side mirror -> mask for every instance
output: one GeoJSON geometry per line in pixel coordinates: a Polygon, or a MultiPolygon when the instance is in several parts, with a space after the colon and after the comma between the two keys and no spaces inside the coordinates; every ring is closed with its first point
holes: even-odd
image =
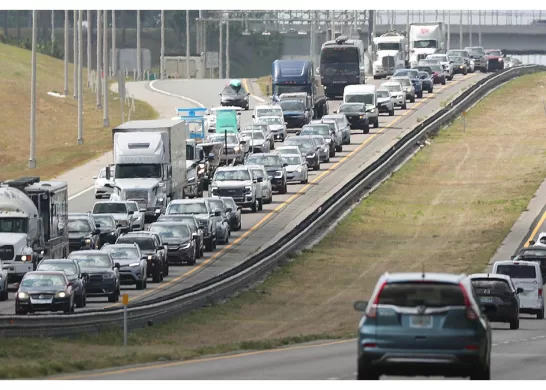
{"type": "Polygon", "coordinates": [[[216,209],[214,212],[214,216],[220,216],[222,215],[221,210],[216,209]]]}
{"type": "Polygon", "coordinates": [[[20,285],[20,283],[15,283],[14,286],[16,289],[19,289],[20,285]]]}
{"type": "Polygon", "coordinates": [[[132,210],[128,212],[128,215],[133,215],[134,214],[134,210],[133,212],[132,210]]]}
{"type": "Polygon", "coordinates": [[[193,234],[192,232],[192,237],[193,239],[197,239],[199,236],[199,234],[195,232],[193,234]]]}
{"type": "Polygon", "coordinates": [[[95,229],[93,233],[95,235],[99,235],[101,231],[100,229],[95,229]]]}
{"type": "Polygon", "coordinates": [[[517,257],[514,255],[509,258],[512,260],[513,260],[517,257]]]}
{"type": "Polygon", "coordinates": [[[257,180],[258,183],[262,183],[263,181],[263,177],[258,177],[257,180]]]}
{"type": "Polygon", "coordinates": [[[214,156],[209,156],[208,159],[210,161],[214,161],[214,156]]]}
{"type": "Polygon", "coordinates": [[[535,245],[536,242],[534,240],[530,240],[529,243],[529,245],[535,245]]]}
{"type": "Polygon", "coordinates": [[[367,307],[368,303],[367,301],[356,301],[353,305],[354,310],[357,311],[361,312],[365,312],[367,307]]]}
{"type": "Polygon", "coordinates": [[[223,95],[220,93],[222,92],[218,93],[219,96],[223,95]]]}
{"type": "Polygon", "coordinates": [[[100,228],[101,226],[101,225],[97,223],[96,226],[96,228],[100,228]]]}
{"type": "Polygon", "coordinates": [[[246,96],[250,96],[250,93],[247,93],[246,96]]]}
{"type": "Polygon", "coordinates": [[[239,111],[238,110],[237,115],[241,115],[241,112],[239,111]]]}
{"type": "Polygon", "coordinates": [[[73,282],[68,282],[67,287],[71,287],[75,285],[74,284],[73,282]]]}
{"type": "Polygon", "coordinates": [[[296,133],[295,133],[297,136],[300,135],[301,131],[296,131],[296,133]]]}
{"type": "Polygon", "coordinates": [[[252,116],[253,120],[255,117],[254,113],[252,116]]]}
{"type": "Polygon", "coordinates": [[[338,110],[334,110],[333,113],[336,114],[338,113],[338,110]]]}
{"type": "Polygon", "coordinates": [[[246,140],[242,140],[241,139],[240,144],[243,145],[247,144],[247,141],[246,140]]]}
{"type": "Polygon", "coordinates": [[[148,255],[142,255],[141,258],[141,260],[147,260],[148,259],[148,255]]]}
{"type": "Polygon", "coordinates": [[[288,122],[284,122],[284,125],[287,126],[288,124],[288,122]]]}
{"type": "Polygon", "coordinates": [[[520,294],[524,292],[524,289],[520,287],[518,287],[516,291],[517,294],[520,294]]]}
{"type": "Polygon", "coordinates": [[[319,147],[318,145],[316,148],[317,151],[321,149],[320,145],[319,147]]]}
{"type": "Polygon", "coordinates": [[[242,210],[242,206],[237,206],[237,210],[242,210]]]}
{"type": "Polygon", "coordinates": [[[145,213],[146,211],[146,209],[140,209],[139,212],[141,213],[145,213]]]}
{"type": "Polygon", "coordinates": [[[283,163],[282,167],[283,166],[284,167],[288,166],[288,163],[283,163]]]}
{"type": "Polygon", "coordinates": [[[226,208],[226,212],[232,212],[233,211],[231,207],[227,207],[229,208],[226,208]]]}
{"type": "Polygon", "coordinates": [[[110,168],[108,165],[105,170],[105,175],[107,180],[110,180],[111,176],[110,168]]]}
{"type": "Polygon", "coordinates": [[[158,248],[158,250],[164,250],[164,246],[163,245],[159,245],[158,248]]]}
{"type": "Polygon", "coordinates": [[[121,228],[122,226],[122,225],[118,223],[117,225],[116,223],[116,228],[121,228]]]}
{"type": "Polygon", "coordinates": [[[120,269],[121,267],[120,263],[118,263],[116,262],[114,266],[114,268],[116,268],[120,269]]]}

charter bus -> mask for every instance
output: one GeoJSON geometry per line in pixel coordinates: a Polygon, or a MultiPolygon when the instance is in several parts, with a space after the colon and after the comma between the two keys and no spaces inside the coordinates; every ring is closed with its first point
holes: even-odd
{"type": "Polygon", "coordinates": [[[330,98],[343,95],[344,88],[348,85],[365,84],[365,68],[364,64],[365,52],[364,44],[362,40],[352,40],[345,36],[340,36],[334,40],[325,42],[321,47],[319,72],[326,96],[330,98]]]}

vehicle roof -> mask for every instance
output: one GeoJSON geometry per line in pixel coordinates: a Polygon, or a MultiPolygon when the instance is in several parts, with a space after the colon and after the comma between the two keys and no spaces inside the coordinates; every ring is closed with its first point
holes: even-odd
{"type": "Polygon", "coordinates": [[[50,259],[44,259],[39,262],[42,263],[51,262],[66,263],[74,263],[75,260],[73,259],[64,258],[58,259],[52,258],[50,259]]]}
{"type": "Polygon", "coordinates": [[[496,261],[493,266],[494,269],[497,265],[523,265],[527,266],[540,267],[540,264],[536,262],[531,261],[519,260],[503,260],[499,261],[496,261]]]}
{"type": "Polygon", "coordinates": [[[34,274],[53,275],[57,275],[57,276],[61,275],[64,277],[66,277],[65,273],[62,271],[31,271],[26,273],[25,276],[29,274],[34,274]]]}
{"type": "MultiPolygon", "coordinates": [[[[517,252],[520,252],[526,250],[537,250],[546,251],[546,246],[542,245],[535,245],[537,244],[522,248],[517,252]]],[[[540,233],[538,239],[539,239],[545,236],[546,234],[546,233],[540,233]]]]}
{"type": "MultiPolygon", "coordinates": [[[[225,166],[217,168],[216,172],[221,171],[231,171],[242,170],[246,170],[248,169],[247,166],[243,165],[238,165],[240,166],[225,166]]],[[[257,154],[253,154],[251,155],[255,155],[257,154]]]]}
{"type": "Polygon", "coordinates": [[[77,251],[74,251],[69,254],[69,256],[73,255],[74,254],[78,254],[82,253],[86,255],[99,255],[103,256],[104,254],[104,252],[100,250],[81,250],[77,251]]]}
{"type": "Polygon", "coordinates": [[[272,108],[279,109],[283,110],[282,109],[279,105],[275,104],[276,105],[257,105],[256,104],[255,109],[270,109],[272,108]]]}
{"type": "Polygon", "coordinates": [[[302,125],[302,129],[311,125],[321,125],[324,127],[328,127],[328,129],[330,128],[329,124],[326,122],[322,122],[323,119],[336,119],[334,118],[327,118],[323,117],[323,118],[317,120],[313,120],[309,123],[303,126],[302,125]]]}
{"type": "Polygon", "coordinates": [[[445,283],[458,284],[468,276],[464,274],[457,275],[446,273],[431,273],[425,272],[423,278],[423,273],[419,272],[410,272],[406,273],[386,273],[380,278],[388,283],[406,282],[423,281],[435,281],[445,283]]]}
{"type": "Polygon", "coordinates": [[[393,76],[391,79],[391,80],[404,79],[410,80],[410,77],[408,76],[393,76]]]}
{"type": "MultiPolygon", "coordinates": [[[[171,200],[169,203],[169,205],[174,204],[186,204],[200,202],[198,203],[203,203],[206,201],[202,198],[195,198],[191,199],[179,199],[171,200]]],[[[219,170],[221,168],[220,166],[219,170]]]]}
{"type": "MultiPolygon", "coordinates": [[[[390,81],[382,83],[380,87],[387,86],[400,86],[402,85],[398,82],[394,81],[390,81]]],[[[364,104],[362,103],[343,103],[346,104],[364,104]]],[[[402,76],[398,76],[397,78],[402,78],[402,76]]],[[[405,77],[408,78],[409,80],[409,77],[405,77]]]]}
{"type": "Polygon", "coordinates": [[[258,169],[265,170],[265,167],[263,165],[259,165],[254,164],[250,165],[245,165],[250,169],[258,169]]]}
{"type": "Polygon", "coordinates": [[[479,273],[470,275],[469,276],[470,279],[500,279],[508,281],[512,280],[511,279],[511,277],[507,275],[502,274],[490,273],[479,273]]]}
{"type": "Polygon", "coordinates": [[[376,86],[372,84],[363,84],[361,85],[349,85],[344,88],[344,94],[352,92],[352,93],[357,92],[373,92],[376,90],[376,86]]]}
{"type": "Polygon", "coordinates": [[[280,158],[291,157],[297,157],[301,159],[302,158],[301,154],[288,154],[284,155],[280,158]]]}
{"type": "Polygon", "coordinates": [[[128,201],[116,200],[99,200],[95,202],[95,204],[100,203],[115,203],[124,204],[128,201]]]}
{"type": "Polygon", "coordinates": [[[117,247],[130,248],[134,248],[139,249],[139,248],[138,244],[134,243],[135,244],[123,243],[116,243],[114,244],[108,244],[104,246],[103,247],[101,250],[105,248],[117,247]]]}

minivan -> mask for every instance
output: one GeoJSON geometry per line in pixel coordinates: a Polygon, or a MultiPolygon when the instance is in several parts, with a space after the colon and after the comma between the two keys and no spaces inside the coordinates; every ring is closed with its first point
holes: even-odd
{"type": "Polygon", "coordinates": [[[510,276],[516,288],[521,288],[524,290],[519,294],[520,302],[520,313],[536,314],[538,319],[544,319],[543,280],[539,263],[530,261],[522,261],[514,260],[498,261],[494,263],[492,273],[502,274],[510,276]]]}
{"type": "Polygon", "coordinates": [[[344,88],[343,103],[364,103],[366,106],[366,112],[370,123],[376,128],[379,126],[378,119],[377,99],[376,86],[371,84],[367,84],[363,85],[349,85],[344,88]]]}

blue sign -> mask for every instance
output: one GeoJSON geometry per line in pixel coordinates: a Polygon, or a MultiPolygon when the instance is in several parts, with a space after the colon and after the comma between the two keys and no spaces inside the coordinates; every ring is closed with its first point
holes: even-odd
{"type": "Polygon", "coordinates": [[[194,139],[196,138],[205,139],[205,114],[207,110],[206,108],[196,107],[190,108],[176,108],[177,114],[180,119],[184,120],[187,124],[194,123],[200,123],[201,127],[200,131],[190,131],[190,138],[194,139]]]}

